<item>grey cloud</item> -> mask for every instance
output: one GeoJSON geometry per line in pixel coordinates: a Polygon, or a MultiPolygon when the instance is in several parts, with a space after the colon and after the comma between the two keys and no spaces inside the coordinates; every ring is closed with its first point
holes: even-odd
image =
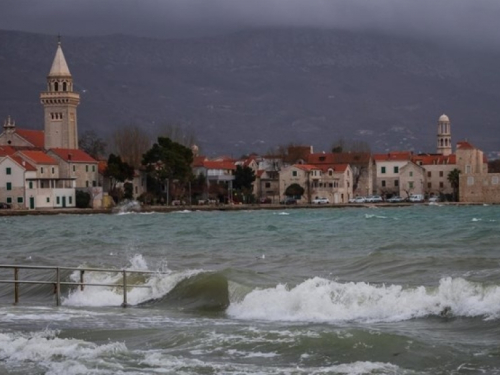
{"type": "Polygon", "coordinates": [[[500,45],[500,32],[497,24],[500,17],[500,1],[496,0],[245,0],[94,0],[22,0],[10,1],[6,0],[0,6],[0,24],[2,28],[55,34],[60,33],[68,35],[89,35],[119,33],[161,37],[196,36],[235,30],[249,27],[300,26],[331,27],[353,29],[371,29],[394,33],[438,38],[458,42],[481,42],[500,45]]]}

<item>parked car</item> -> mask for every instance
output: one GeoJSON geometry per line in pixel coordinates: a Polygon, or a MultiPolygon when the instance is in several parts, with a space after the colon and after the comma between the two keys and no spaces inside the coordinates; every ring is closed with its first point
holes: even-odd
{"type": "Polygon", "coordinates": [[[423,202],[424,200],[424,196],[421,194],[413,194],[409,196],[409,201],[413,203],[423,202]]]}
{"type": "Polygon", "coordinates": [[[272,203],[272,202],[271,198],[267,197],[263,197],[259,199],[259,203],[262,204],[268,204],[272,203]]]}
{"type": "Polygon", "coordinates": [[[297,204],[297,200],[294,198],[288,197],[284,199],[280,202],[280,204],[289,205],[297,204]]]}
{"type": "Polygon", "coordinates": [[[355,197],[352,203],[364,203],[366,202],[366,198],[362,196],[357,196],[359,197],[355,197]]]}
{"type": "Polygon", "coordinates": [[[371,195],[373,196],[369,196],[366,198],[366,202],[371,203],[378,203],[383,202],[383,200],[381,196],[377,195],[371,195]]]}
{"type": "Polygon", "coordinates": [[[440,197],[438,196],[433,196],[428,199],[429,203],[435,203],[440,202],[440,197]]]}
{"type": "Polygon", "coordinates": [[[387,202],[393,203],[397,203],[404,202],[405,200],[405,199],[399,196],[394,196],[392,197],[388,199],[387,198],[387,202]]]}
{"type": "Polygon", "coordinates": [[[10,209],[11,207],[11,205],[7,203],[1,202],[0,203],[0,209],[10,209]]]}
{"type": "Polygon", "coordinates": [[[327,198],[321,197],[317,197],[311,201],[313,202],[311,203],[316,204],[329,204],[330,202],[327,198]]]}

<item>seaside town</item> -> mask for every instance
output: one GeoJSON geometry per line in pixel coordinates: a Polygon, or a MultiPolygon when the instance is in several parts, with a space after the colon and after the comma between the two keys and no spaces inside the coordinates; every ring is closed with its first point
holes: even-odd
{"type": "Polygon", "coordinates": [[[452,122],[446,114],[439,116],[434,123],[428,125],[436,128],[436,149],[423,153],[402,150],[397,152],[371,153],[369,149],[345,147],[342,143],[327,152],[315,152],[312,146],[292,144],[278,148],[276,152],[265,155],[252,154],[238,159],[227,157],[208,158],[200,154],[196,144],[180,144],[167,137],[159,137],[154,146],[136,147],[140,137],[131,136],[119,155],[101,155],[90,139],[90,145],[78,136],[77,108],[80,102],[80,94],[74,90],[73,79],[59,41],[47,81],[47,89],[39,94],[44,113],[44,130],[36,130],[17,127],[14,114],[5,119],[0,137],[0,208],[15,210],[39,210],[71,208],[109,208],[125,199],[137,200],[144,204],[176,206],[188,205],[251,204],[338,204],[392,202],[433,202],[500,203],[500,173],[489,173],[487,159],[483,152],[467,141],[452,142],[452,122]]]}

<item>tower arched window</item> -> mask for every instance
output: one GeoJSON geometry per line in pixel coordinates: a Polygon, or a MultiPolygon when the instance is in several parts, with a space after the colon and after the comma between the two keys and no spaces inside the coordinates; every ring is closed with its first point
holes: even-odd
{"type": "Polygon", "coordinates": [[[60,83],[56,82],[54,84],[54,91],[56,91],[57,92],[59,88],[59,84],[60,83]]]}
{"type": "Polygon", "coordinates": [[[67,83],[65,82],[63,82],[63,90],[64,92],[67,91],[67,83]]]}

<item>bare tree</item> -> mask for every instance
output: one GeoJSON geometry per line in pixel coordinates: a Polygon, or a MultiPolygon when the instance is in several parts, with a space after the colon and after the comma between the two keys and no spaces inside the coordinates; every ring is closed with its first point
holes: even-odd
{"type": "Polygon", "coordinates": [[[162,126],[160,126],[158,136],[162,137],[166,137],[170,139],[175,142],[187,147],[191,147],[196,144],[197,140],[193,130],[179,123],[173,123],[166,123],[162,126]]]}
{"type": "Polygon", "coordinates": [[[79,148],[81,149],[94,158],[94,159],[99,160],[103,157],[105,157],[106,152],[107,144],[104,140],[97,135],[95,131],[91,130],[87,130],[80,136],[79,141],[79,148]]]}
{"type": "Polygon", "coordinates": [[[333,142],[332,147],[332,152],[335,153],[349,152],[362,153],[371,153],[371,148],[369,144],[365,141],[355,140],[350,139],[346,140],[341,138],[333,142]]]}
{"type": "Polygon", "coordinates": [[[116,153],[120,156],[123,161],[137,169],[141,166],[142,158],[143,154],[151,148],[151,141],[149,135],[143,129],[136,125],[130,125],[119,129],[114,133],[113,138],[116,153]]]}

